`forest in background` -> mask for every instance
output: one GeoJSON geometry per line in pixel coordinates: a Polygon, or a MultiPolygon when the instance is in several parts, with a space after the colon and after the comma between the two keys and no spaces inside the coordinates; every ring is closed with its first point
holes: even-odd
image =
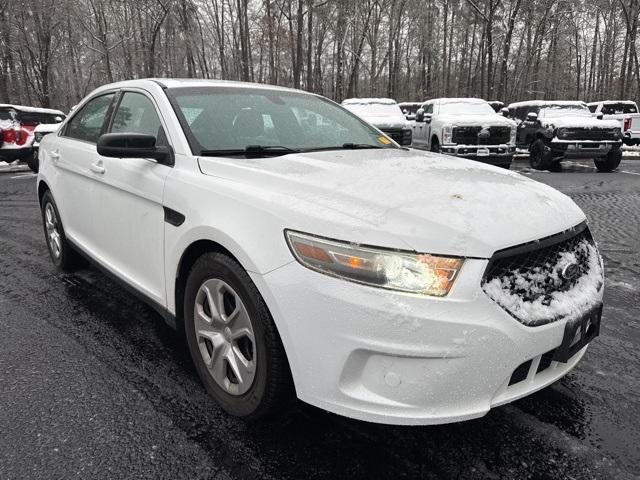
{"type": "Polygon", "coordinates": [[[126,79],[149,77],[188,77],[242,80],[289,86],[323,94],[338,101],[348,97],[390,97],[400,101],[414,101],[443,96],[474,96],[507,102],[529,99],[579,99],[589,101],[609,98],[636,99],[640,90],[640,71],[637,48],[640,0],[184,0],[0,0],[0,102],[68,109],[100,84],[126,79]]]}

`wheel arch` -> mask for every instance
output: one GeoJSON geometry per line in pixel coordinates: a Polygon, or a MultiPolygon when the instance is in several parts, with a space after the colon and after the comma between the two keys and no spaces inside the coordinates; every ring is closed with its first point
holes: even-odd
{"type": "MultiPolygon", "coordinates": [[[[174,291],[173,293],[175,312],[175,325],[178,332],[184,337],[184,328],[183,307],[186,283],[189,272],[199,257],[207,253],[221,253],[226,255],[235,261],[244,269],[248,272],[251,278],[251,272],[230,249],[217,241],[207,238],[203,238],[191,242],[184,250],[180,258],[176,268],[174,291]]],[[[252,279],[255,286],[266,305],[269,312],[273,319],[275,327],[284,348],[285,357],[292,375],[296,365],[291,363],[291,356],[295,357],[295,353],[286,325],[282,325],[278,313],[273,311],[273,306],[270,301],[270,295],[266,295],[262,290],[261,285],[252,279]]],[[[293,375],[294,384],[297,376],[293,375]]]]}
{"type": "Polygon", "coordinates": [[[45,180],[40,180],[38,183],[37,191],[38,195],[38,201],[40,205],[42,203],[42,199],[46,191],[50,191],[50,187],[48,185],[45,180]]]}

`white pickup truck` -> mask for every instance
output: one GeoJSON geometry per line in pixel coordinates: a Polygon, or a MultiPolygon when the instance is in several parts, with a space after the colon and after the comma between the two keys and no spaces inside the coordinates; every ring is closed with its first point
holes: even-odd
{"type": "Polygon", "coordinates": [[[509,168],[515,152],[515,144],[516,126],[515,122],[500,115],[484,100],[476,98],[442,98],[426,101],[416,113],[416,118],[412,125],[413,131],[413,147],[468,158],[482,162],[509,168]]]}
{"type": "Polygon", "coordinates": [[[587,104],[588,108],[595,117],[607,120],[618,120],[623,134],[623,142],[627,145],[636,145],[640,144],[640,116],[636,102],[627,100],[609,100],[605,101],[593,102],[587,104]]]}

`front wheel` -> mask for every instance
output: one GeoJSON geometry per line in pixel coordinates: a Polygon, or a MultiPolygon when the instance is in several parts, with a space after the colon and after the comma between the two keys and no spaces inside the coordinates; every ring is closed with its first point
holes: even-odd
{"type": "Polygon", "coordinates": [[[247,273],[236,261],[223,253],[206,253],[195,262],[187,279],[184,301],[184,317],[185,331],[190,352],[197,371],[207,391],[225,411],[233,415],[250,419],[256,419],[273,413],[287,404],[292,392],[292,382],[286,355],[274,323],[263,299],[247,273]]]}
{"type": "Polygon", "coordinates": [[[619,165],[621,161],[622,157],[622,151],[619,149],[610,151],[605,157],[598,158],[594,160],[595,166],[599,172],[611,172],[616,169],[619,165]]]}
{"type": "Polygon", "coordinates": [[[438,139],[434,137],[432,140],[431,145],[431,149],[429,150],[436,153],[440,153],[441,152],[441,148],[438,139]]]}
{"type": "Polygon", "coordinates": [[[537,170],[547,170],[551,166],[553,158],[552,152],[542,139],[537,139],[530,145],[529,161],[531,167],[537,170]]]}
{"type": "Polygon", "coordinates": [[[38,150],[34,149],[32,154],[26,158],[26,162],[28,166],[34,173],[38,173],[39,171],[39,165],[38,150]]]}

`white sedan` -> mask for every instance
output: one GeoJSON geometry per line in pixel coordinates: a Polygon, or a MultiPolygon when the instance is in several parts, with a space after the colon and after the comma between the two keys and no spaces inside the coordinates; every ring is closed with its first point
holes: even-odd
{"type": "Polygon", "coordinates": [[[165,319],[185,334],[195,366],[208,392],[228,413],[254,419],[283,408],[292,396],[330,411],[363,420],[396,424],[436,424],[483,416],[491,408],[539,390],[566,374],[576,365],[599,330],[603,288],[602,262],[581,211],[566,195],[517,174],[470,161],[404,149],[337,104],[313,94],[273,86],[205,80],[137,80],[101,86],[81,102],[57,132],[42,138],[38,192],[49,253],[57,268],[71,269],[81,253],[161,312],[165,319]]]}

